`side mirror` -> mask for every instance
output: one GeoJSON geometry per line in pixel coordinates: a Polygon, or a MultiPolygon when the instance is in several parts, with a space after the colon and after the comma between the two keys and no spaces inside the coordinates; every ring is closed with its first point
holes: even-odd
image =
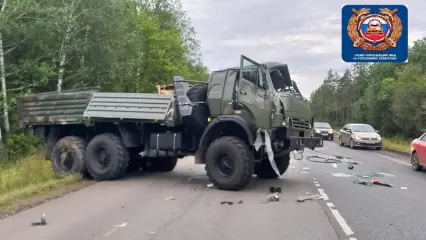
{"type": "Polygon", "coordinates": [[[376,133],[379,133],[378,129],[377,131],[376,129],[376,133]]]}

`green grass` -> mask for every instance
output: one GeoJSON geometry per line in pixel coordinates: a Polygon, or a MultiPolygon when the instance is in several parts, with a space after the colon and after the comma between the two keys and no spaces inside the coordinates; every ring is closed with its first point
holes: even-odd
{"type": "Polygon", "coordinates": [[[37,194],[43,193],[53,189],[59,188],[70,184],[75,183],[82,178],[79,176],[69,176],[60,178],[55,175],[51,168],[49,161],[45,160],[42,154],[36,154],[32,156],[18,161],[14,163],[0,165],[0,208],[3,208],[12,205],[21,199],[27,198],[37,194]]]}
{"type": "Polygon", "coordinates": [[[384,137],[386,138],[382,138],[383,143],[383,147],[384,149],[397,152],[410,153],[411,143],[411,141],[400,137],[384,137]]]}

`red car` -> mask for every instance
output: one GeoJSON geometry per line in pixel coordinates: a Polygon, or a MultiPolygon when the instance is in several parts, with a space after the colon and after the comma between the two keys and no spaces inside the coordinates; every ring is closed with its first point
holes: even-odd
{"type": "Polygon", "coordinates": [[[423,134],[423,135],[418,138],[413,140],[411,143],[411,160],[412,168],[417,171],[419,171],[423,169],[423,167],[426,167],[426,133],[423,134]]]}

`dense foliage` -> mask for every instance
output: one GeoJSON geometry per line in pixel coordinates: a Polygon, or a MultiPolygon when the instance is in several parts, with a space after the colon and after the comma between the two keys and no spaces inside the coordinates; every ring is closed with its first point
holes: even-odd
{"type": "Polygon", "coordinates": [[[311,96],[311,108],[314,113],[316,120],[328,121],[337,126],[350,122],[359,122],[371,124],[383,134],[389,136],[399,135],[408,138],[418,137],[426,129],[426,37],[416,41],[409,50],[409,62],[396,64],[386,63],[379,63],[371,64],[357,63],[353,65],[341,75],[329,70],[323,83],[311,96]]]}
{"type": "MultiPolygon", "coordinates": [[[[0,17],[0,50],[4,50],[0,57],[4,62],[4,68],[1,72],[5,85],[3,89],[8,96],[4,99],[2,127],[3,133],[20,134],[16,111],[16,96],[31,92],[32,93],[61,90],[85,86],[100,86],[103,91],[148,92],[155,91],[155,84],[170,83],[173,75],[180,75],[188,79],[206,80],[208,76],[208,70],[201,62],[199,52],[199,43],[196,39],[195,32],[179,0],[7,0],[0,17]]],[[[26,150],[16,149],[16,141],[21,135],[7,138],[5,146],[14,145],[14,152],[26,152],[26,150]]]]}

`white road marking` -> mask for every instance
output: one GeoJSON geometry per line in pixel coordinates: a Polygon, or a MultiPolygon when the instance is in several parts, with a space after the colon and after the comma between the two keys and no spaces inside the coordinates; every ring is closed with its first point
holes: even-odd
{"type": "Polygon", "coordinates": [[[325,201],[329,200],[329,198],[327,194],[325,193],[323,189],[319,188],[318,189],[318,190],[321,195],[325,201]]]}
{"type": "Polygon", "coordinates": [[[338,210],[334,209],[334,204],[328,202],[327,205],[332,213],[336,220],[339,224],[347,236],[354,234],[354,233],[351,228],[347,223],[343,217],[338,210]]]}
{"type": "MultiPolygon", "coordinates": [[[[346,221],[337,209],[335,209],[335,205],[331,202],[326,202],[326,204],[330,210],[337,222],[341,227],[344,232],[347,236],[353,235],[354,233],[353,231],[346,221]]],[[[325,201],[329,200],[329,198],[328,196],[323,189],[319,188],[318,189],[318,190],[322,197],[325,201]]],[[[357,240],[357,239],[352,237],[348,239],[351,240],[357,240]]]]}
{"type": "Polygon", "coordinates": [[[320,184],[315,184],[316,187],[320,187],[320,184]]]}
{"type": "Polygon", "coordinates": [[[375,155],[386,159],[402,165],[409,166],[411,166],[411,164],[407,162],[401,160],[395,159],[395,158],[380,154],[376,153],[372,153],[375,155]]]}

